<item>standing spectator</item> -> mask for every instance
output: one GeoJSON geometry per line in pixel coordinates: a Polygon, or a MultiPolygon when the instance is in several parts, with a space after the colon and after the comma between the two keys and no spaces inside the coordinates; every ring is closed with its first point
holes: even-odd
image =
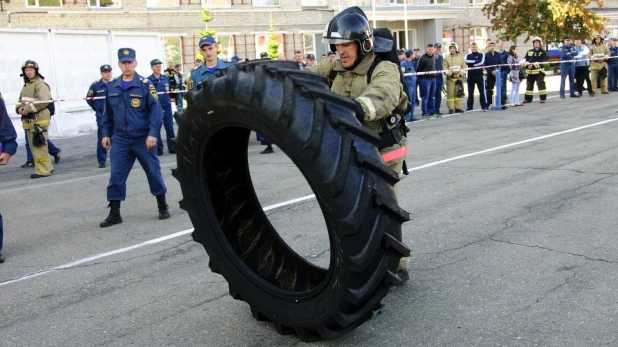
{"type": "Polygon", "coordinates": [[[161,172],[159,160],[156,155],[157,136],[160,132],[162,120],[162,112],[155,87],[151,84],[149,79],[141,77],[134,71],[137,65],[135,49],[121,47],[118,51],[118,65],[122,72],[122,76],[112,81],[108,87],[106,95],[106,107],[103,117],[103,138],[102,143],[105,148],[111,148],[111,171],[109,184],[107,188],[107,198],[109,202],[110,212],[108,216],[99,226],[106,227],[121,223],[120,204],[126,197],[126,181],[136,159],[145,171],[152,195],[156,196],[159,215],[159,219],[166,219],[170,217],[166,200],[166,189],[161,172]]]}
{"type": "Polygon", "coordinates": [[[540,37],[532,37],[533,44],[533,48],[527,51],[525,58],[525,62],[524,66],[527,72],[527,83],[524,103],[531,103],[533,99],[534,84],[536,83],[540,99],[540,103],[545,103],[547,98],[547,92],[545,80],[544,66],[548,56],[546,51],[540,47],[543,45],[540,37]]]}
{"type": "Polygon", "coordinates": [[[400,49],[402,48],[398,49],[397,48],[397,52],[400,65],[401,63],[405,58],[405,53],[404,49],[400,49]]]}
{"type": "Polygon", "coordinates": [[[486,39],[485,47],[481,50],[479,51],[484,54],[488,52],[489,50],[489,46],[491,45],[492,41],[491,39],[486,39]]]}
{"type": "Polygon", "coordinates": [[[406,121],[414,121],[413,115],[415,106],[416,92],[417,76],[413,75],[405,76],[405,74],[416,73],[416,67],[412,61],[413,52],[410,48],[404,52],[406,58],[400,64],[401,69],[407,86],[411,105],[410,112],[407,114],[405,116],[406,121]]]}
{"type": "MultiPolygon", "coordinates": [[[[442,93],[445,88],[444,83],[444,77],[443,73],[438,73],[436,76],[435,103],[434,109],[436,115],[441,116],[442,114],[440,111],[441,102],[442,98],[442,93]]],[[[434,54],[436,61],[436,71],[441,71],[443,68],[443,61],[444,59],[441,54],[441,47],[442,47],[440,43],[436,43],[434,46],[434,54]]]]}
{"type": "Polygon", "coordinates": [[[523,103],[519,102],[520,77],[521,65],[519,61],[518,52],[518,46],[512,45],[509,50],[508,54],[507,63],[510,68],[510,78],[512,83],[510,95],[510,106],[514,107],[517,106],[523,106],[523,103]]]}
{"type": "Polygon", "coordinates": [[[561,67],[561,79],[560,90],[559,94],[561,99],[565,99],[565,81],[568,77],[569,81],[569,85],[570,97],[580,97],[576,94],[575,87],[574,79],[575,71],[575,62],[572,62],[578,54],[575,46],[571,45],[571,37],[566,35],[563,39],[563,45],[560,49],[560,53],[561,67]],[[568,61],[570,62],[563,62],[568,61]]]}
{"type": "Polygon", "coordinates": [[[221,71],[232,65],[231,63],[227,63],[217,57],[218,45],[214,37],[208,35],[202,37],[199,42],[200,51],[205,59],[205,64],[202,64],[199,69],[195,70],[191,75],[187,86],[189,90],[197,91],[201,89],[201,86],[204,80],[213,77],[217,77],[221,75],[221,71]]]}
{"type": "Polygon", "coordinates": [[[328,54],[328,58],[333,59],[337,59],[337,53],[333,51],[329,51],[328,54]]]}
{"type": "MultiPolygon", "coordinates": [[[[203,65],[203,61],[199,58],[195,60],[195,62],[194,66],[190,71],[189,77],[192,73],[198,69],[203,65]]],[[[191,89],[190,87],[189,90],[191,89]]]]}
{"type": "Polygon", "coordinates": [[[322,54],[321,57],[321,61],[325,60],[325,58],[326,60],[328,56],[327,55],[327,54],[322,54]]]}
{"type": "MultiPolygon", "coordinates": [[[[185,90],[185,80],[181,70],[182,68],[181,64],[176,64],[175,67],[175,72],[174,79],[176,86],[176,90],[181,91],[185,90]]],[[[184,109],[183,98],[184,93],[177,93],[176,92],[175,97],[178,112],[183,112],[184,109]]]]}
{"type": "MultiPolygon", "coordinates": [[[[436,76],[435,72],[430,74],[423,74],[417,76],[420,85],[422,114],[422,118],[436,117],[438,116],[435,112],[435,100],[436,76]]],[[[436,59],[434,55],[434,49],[433,44],[428,44],[426,52],[420,59],[417,69],[417,72],[428,72],[436,70],[436,59]]]]}
{"type": "MultiPolygon", "coordinates": [[[[9,163],[11,156],[15,155],[18,145],[16,141],[17,135],[9,116],[2,96],[0,93],[0,165],[6,165],[9,163]]],[[[0,215],[0,263],[4,263],[5,260],[2,254],[3,244],[3,221],[1,213],[0,215]]]]}
{"type": "MultiPolygon", "coordinates": [[[[272,144],[261,134],[256,132],[256,137],[258,142],[259,141],[261,145],[265,145],[267,146],[264,150],[259,153],[261,154],[270,154],[274,153],[274,149],[272,148],[272,144]]],[[[260,54],[260,59],[270,59],[268,58],[268,54],[267,52],[263,52],[261,53],[260,54]]],[[[277,60],[285,60],[285,58],[281,59],[281,57],[277,60]]]]}
{"type": "MultiPolygon", "coordinates": [[[[26,131],[26,136],[28,143],[32,144],[31,151],[33,158],[35,173],[30,176],[33,179],[50,176],[53,171],[53,167],[48,155],[48,129],[50,122],[51,115],[48,107],[48,103],[30,103],[26,104],[18,104],[15,111],[22,116],[22,123],[23,127],[26,131]]],[[[25,83],[20,94],[19,102],[28,102],[50,100],[51,96],[50,87],[44,82],[44,78],[39,72],[39,66],[35,61],[27,60],[22,66],[22,75],[25,83]]],[[[58,155],[56,162],[61,158],[58,155]]]]}
{"type": "Polygon", "coordinates": [[[303,68],[307,66],[307,65],[303,60],[303,54],[302,52],[297,50],[296,52],[295,50],[295,61],[298,63],[299,67],[299,68],[303,68]]]}
{"type": "MultiPolygon", "coordinates": [[[[156,92],[158,95],[159,104],[163,113],[162,122],[165,129],[167,141],[168,150],[171,154],[175,153],[172,142],[175,137],[173,123],[173,118],[171,106],[171,98],[169,93],[170,89],[170,80],[166,75],[161,75],[161,68],[162,62],[158,59],[153,59],[150,63],[153,74],[147,77],[155,88],[156,92]]],[[[160,133],[161,133],[160,128],[157,137],[157,156],[163,155],[164,145],[160,133]]]]}
{"type": "Polygon", "coordinates": [[[306,56],[307,62],[307,66],[312,66],[317,64],[316,59],[314,55],[312,54],[307,54],[307,58],[306,56]]]}
{"type": "Polygon", "coordinates": [[[586,80],[587,87],[590,97],[594,97],[595,93],[592,87],[589,74],[589,66],[590,62],[588,57],[589,53],[589,49],[585,43],[580,38],[575,39],[575,44],[578,55],[574,58],[579,61],[575,61],[575,75],[576,87],[578,91],[578,95],[581,96],[583,95],[583,84],[586,80]]]}
{"type": "Polygon", "coordinates": [[[444,69],[447,70],[446,75],[447,105],[450,114],[459,113],[463,113],[462,107],[463,87],[463,81],[466,74],[464,69],[463,71],[464,62],[464,58],[459,54],[456,43],[452,42],[449,46],[449,56],[444,59],[444,69]]]}
{"type": "MultiPolygon", "coordinates": [[[[421,54],[419,48],[415,48],[413,51],[413,57],[412,62],[416,69],[418,67],[418,63],[420,59],[421,54]]],[[[419,100],[420,92],[420,81],[417,77],[417,83],[415,87],[416,89],[415,96],[416,94],[416,100],[412,101],[409,102],[414,102],[416,107],[420,105],[420,98],[419,100]]]]}
{"type": "Polygon", "coordinates": [[[107,153],[107,149],[102,146],[102,118],[106,102],[105,98],[107,86],[111,80],[112,74],[111,66],[106,64],[101,66],[100,69],[101,78],[93,83],[90,87],[87,93],[87,97],[104,97],[96,100],[88,99],[87,104],[94,110],[97,124],[97,147],[96,151],[99,168],[106,168],[107,153]]]}
{"type": "Polygon", "coordinates": [[[507,97],[507,77],[510,72],[510,67],[507,63],[509,55],[509,53],[505,50],[503,41],[499,41],[497,47],[499,55],[500,53],[502,63],[505,64],[500,68],[501,86],[501,93],[502,99],[501,101],[502,105],[506,105],[508,100],[507,97]]]}
{"type": "Polygon", "coordinates": [[[468,78],[467,82],[468,86],[468,94],[467,107],[466,111],[472,111],[474,103],[474,91],[476,86],[480,95],[480,103],[483,111],[488,111],[488,105],[486,95],[485,82],[483,76],[483,69],[480,68],[485,65],[485,54],[478,52],[478,48],[477,44],[473,42],[471,45],[471,53],[466,55],[465,62],[469,68],[474,68],[467,71],[468,78]]]}
{"type": "Polygon", "coordinates": [[[268,53],[266,52],[261,52],[260,55],[260,59],[269,59],[268,57],[268,53]]]}
{"type": "Polygon", "coordinates": [[[600,35],[596,35],[590,48],[589,56],[591,59],[590,69],[593,88],[600,80],[601,94],[609,94],[608,89],[607,73],[608,69],[607,61],[609,57],[610,51],[608,47],[603,44],[603,39],[600,35]]]}
{"type": "Polygon", "coordinates": [[[487,104],[488,106],[493,104],[493,100],[494,88],[496,84],[496,76],[498,72],[496,65],[502,64],[501,55],[495,51],[495,43],[491,42],[489,44],[488,51],[485,55],[485,62],[487,77],[486,86],[486,90],[487,104]]]}
{"type": "Polygon", "coordinates": [[[618,48],[616,45],[617,38],[611,38],[609,42],[609,49],[610,53],[608,62],[609,78],[609,84],[608,91],[613,92],[618,91],[618,48]]]}
{"type": "Polygon", "coordinates": [[[169,86],[170,88],[170,90],[175,90],[177,87],[174,77],[176,73],[176,71],[173,67],[173,63],[169,62],[168,63],[167,68],[168,69],[164,70],[164,76],[165,74],[168,78],[170,82],[169,86]]]}

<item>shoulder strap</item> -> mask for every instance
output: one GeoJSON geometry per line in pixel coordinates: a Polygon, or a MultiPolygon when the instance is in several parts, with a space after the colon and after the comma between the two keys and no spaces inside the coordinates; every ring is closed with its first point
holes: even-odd
{"type": "Polygon", "coordinates": [[[376,54],[373,62],[368,71],[367,76],[367,83],[368,85],[371,81],[372,75],[377,65],[382,62],[382,60],[379,55],[376,54]]]}

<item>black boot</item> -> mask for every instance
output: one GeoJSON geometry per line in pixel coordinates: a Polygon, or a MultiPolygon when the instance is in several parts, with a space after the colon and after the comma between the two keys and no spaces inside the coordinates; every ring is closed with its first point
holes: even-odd
{"type": "Polygon", "coordinates": [[[110,213],[108,217],[101,223],[100,222],[100,227],[105,228],[103,227],[108,227],[113,225],[122,223],[123,222],[120,214],[120,201],[118,200],[111,200],[113,201],[109,201],[110,213]]]}
{"type": "Polygon", "coordinates": [[[166,203],[166,198],[164,194],[162,195],[156,196],[158,207],[159,215],[159,219],[161,220],[168,219],[170,216],[168,209],[168,205],[166,203]]]}

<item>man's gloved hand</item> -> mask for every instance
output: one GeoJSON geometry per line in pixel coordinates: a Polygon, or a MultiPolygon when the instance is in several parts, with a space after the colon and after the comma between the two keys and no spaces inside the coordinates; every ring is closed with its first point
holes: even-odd
{"type": "Polygon", "coordinates": [[[361,104],[356,100],[353,100],[356,106],[356,117],[359,121],[362,125],[364,121],[364,111],[361,104]]]}

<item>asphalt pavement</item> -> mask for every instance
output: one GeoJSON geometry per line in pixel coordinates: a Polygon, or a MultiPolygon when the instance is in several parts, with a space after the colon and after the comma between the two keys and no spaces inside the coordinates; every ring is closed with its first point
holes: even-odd
{"type": "MultiPolygon", "coordinates": [[[[618,345],[618,246],[616,242],[618,191],[618,119],[616,94],[560,100],[554,91],[546,104],[535,103],[502,111],[475,112],[412,123],[407,167],[413,170],[399,182],[400,205],[411,213],[411,221],[403,225],[404,242],[411,248],[410,281],[389,293],[386,310],[344,337],[311,345],[319,346],[591,346],[618,345]]],[[[52,177],[30,180],[31,169],[18,168],[25,161],[23,146],[7,167],[0,168],[0,209],[5,221],[4,253],[7,261],[0,265],[0,346],[279,346],[306,345],[293,336],[280,336],[270,323],[254,321],[247,304],[230,298],[225,280],[208,269],[208,257],[202,246],[190,240],[191,223],[187,214],[178,207],[181,189],[169,170],[175,167],[175,155],[160,156],[172,218],[161,222],[157,218],[157,205],[138,163],[128,179],[128,195],[120,210],[125,223],[101,230],[99,224],[108,214],[106,195],[109,167],[99,170],[95,155],[96,134],[54,141],[64,154],[52,177]]],[[[274,155],[259,155],[262,148],[252,136],[248,151],[252,177],[259,199],[286,242],[310,261],[328,267],[329,247],[324,219],[308,185],[291,161],[276,146],[274,155]]]]}

